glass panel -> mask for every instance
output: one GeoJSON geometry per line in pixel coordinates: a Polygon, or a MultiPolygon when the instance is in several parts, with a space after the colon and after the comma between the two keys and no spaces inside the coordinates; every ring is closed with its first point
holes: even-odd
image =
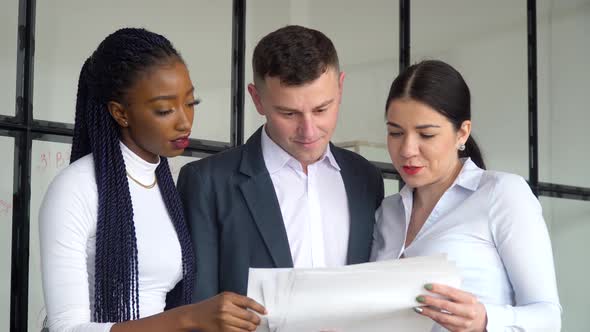
{"type": "Polygon", "coordinates": [[[390,196],[399,192],[399,182],[398,180],[390,179],[384,179],[384,191],[385,195],[383,196],[387,197],[390,196]]]}
{"type": "Polygon", "coordinates": [[[69,165],[71,146],[70,144],[40,141],[33,141],[32,148],[31,182],[30,225],[29,287],[28,320],[28,330],[37,332],[41,330],[43,322],[46,315],[42,289],[40,262],[39,233],[38,214],[41,203],[49,185],[55,176],[63,169],[69,165]]]}
{"type": "Polygon", "coordinates": [[[14,144],[14,138],[8,137],[0,136],[0,152],[3,157],[4,171],[0,173],[0,329],[8,332],[10,321],[10,304],[11,282],[11,262],[12,230],[13,202],[14,144]]]}
{"type": "Polygon", "coordinates": [[[34,106],[36,119],[73,123],[74,117],[78,75],[84,61],[107,35],[122,27],[143,27],[166,36],[182,54],[191,72],[191,77],[196,88],[196,95],[204,101],[196,108],[195,120],[191,137],[229,142],[230,134],[232,10],[232,1],[217,1],[214,5],[208,0],[177,0],[164,2],[157,0],[133,0],[122,2],[115,0],[108,0],[90,3],[73,0],[41,1],[37,4],[34,106]],[[162,15],[162,11],[175,8],[174,15],[162,15]]]}
{"type": "Polygon", "coordinates": [[[588,59],[590,52],[590,39],[588,35],[590,28],[590,0],[560,1],[538,0],[538,24],[538,99],[539,121],[539,164],[541,181],[577,186],[590,187],[590,179],[587,175],[587,170],[590,163],[590,154],[587,153],[590,136],[587,126],[590,121],[590,112],[588,112],[588,85],[587,80],[590,75],[590,63],[588,59]]]}
{"type": "Polygon", "coordinates": [[[471,90],[472,104],[473,135],[483,152],[485,161],[490,169],[501,170],[519,174],[528,179],[528,90],[527,86],[526,1],[501,0],[492,2],[484,0],[453,0],[449,1],[417,0],[411,2],[412,63],[427,59],[440,59],[454,66],[463,76],[471,90]]]}
{"type": "Polygon", "coordinates": [[[369,160],[374,161],[389,163],[391,163],[391,160],[389,156],[386,143],[380,143],[364,141],[349,141],[347,142],[341,142],[335,145],[341,147],[354,152],[363,156],[369,160]]]}
{"type": "Polygon", "coordinates": [[[186,156],[183,155],[168,159],[171,172],[175,183],[177,182],[180,171],[183,166],[188,163],[201,159],[201,158],[196,157],[186,156]]]}
{"type": "Polygon", "coordinates": [[[590,266],[587,262],[587,257],[582,253],[590,251],[590,245],[588,241],[590,237],[590,202],[545,197],[541,197],[540,201],[543,207],[543,213],[549,228],[552,242],[560,301],[563,309],[562,316],[562,331],[585,331],[590,324],[590,317],[587,313],[587,303],[586,299],[590,298],[590,290],[587,286],[587,277],[590,273],[590,266]]]}
{"type": "MultiPolygon", "coordinates": [[[[263,36],[287,24],[299,24],[322,31],[332,40],[338,52],[341,69],[346,73],[343,96],[337,130],[332,139],[335,144],[350,147],[357,147],[354,150],[369,159],[389,161],[389,157],[374,153],[373,149],[386,142],[386,130],[384,122],[384,106],[389,86],[397,72],[398,62],[399,2],[382,0],[372,1],[369,7],[364,2],[335,0],[323,1],[290,1],[262,0],[248,3],[246,39],[246,85],[252,82],[251,60],[254,47],[263,36]]],[[[247,138],[265,121],[257,112],[248,94],[245,103],[245,134],[247,138]]]]}
{"type": "Polygon", "coordinates": [[[6,115],[15,116],[16,79],[17,47],[18,19],[18,1],[2,1],[0,4],[0,115],[6,115]]]}

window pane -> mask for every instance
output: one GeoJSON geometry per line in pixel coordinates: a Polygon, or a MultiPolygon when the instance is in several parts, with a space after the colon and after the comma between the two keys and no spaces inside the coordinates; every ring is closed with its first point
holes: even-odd
{"type": "Polygon", "coordinates": [[[586,174],[590,163],[588,151],[588,142],[590,142],[590,132],[587,127],[590,122],[590,115],[588,103],[588,78],[590,74],[590,39],[587,35],[590,31],[590,0],[562,1],[538,0],[537,18],[538,22],[538,85],[540,181],[577,186],[590,187],[590,177],[586,174]]]}
{"type": "MultiPolygon", "coordinates": [[[[341,145],[347,148],[352,147],[369,159],[389,161],[389,157],[380,153],[375,157],[373,150],[386,142],[386,130],[384,122],[384,106],[389,86],[397,72],[398,64],[398,20],[399,2],[382,0],[372,1],[369,7],[364,2],[348,0],[310,1],[263,0],[248,2],[247,16],[246,67],[246,84],[253,82],[251,62],[253,49],[263,36],[287,24],[299,24],[322,31],[332,40],[338,52],[341,70],[345,72],[343,99],[341,105],[338,126],[332,140],[337,145],[341,145]]],[[[246,96],[245,111],[245,134],[247,138],[264,122],[264,118],[257,113],[249,96],[246,96]]]]}
{"type": "Polygon", "coordinates": [[[183,166],[188,163],[201,159],[202,158],[196,157],[192,157],[182,155],[184,156],[180,156],[168,159],[171,172],[175,183],[177,182],[180,171],[183,166]]]}
{"type": "Polygon", "coordinates": [[[74,117],[78,75],[84,61],[107,35],[122,27],[143,27],[166,36],[182,54],[188,66],[196,90],[195,94],[204,101],[196,108],[195,120],[191,137],[228,142],[230,135],[231,72],[232,2],[228,0],[212,2],[205,0],[175,0],[164,2],[156,0],[145,0],[86,2],[74,0],[40,1],[37,5],[34,106],[36,119],[73,123],[74,117]],[[168,11],[172,7],[176,8],[173,15],[162,15],[162,11],[168,11]]]}
{"type": "Polygon", "coordinates": [[[8,137],[0,136],[0,153],[3,155],[4,171],[0,173],[0,330],[9,331],[10,315],[11,274],[12,219],[13,215],[13,192],[14,138],[8,137]]]}
{"type": "Polygon", "coordinates": [[[385,197],[386,197],[390,196],[399,192],[399,182],[398,180],[388,179],[384,179],[384,189],[385,197]]]}
{"type": "Polygon", "coordinates": [[[40,262],[39,233],[38,214],[41,203],[49,185],[55,176],[63,169],[69,165],[70,153],[71,148],[70,144],[40,141],[33,141],[32,148],[31,182],[30,225],[29,287],[28,320],[28,331],[40,331],[46,314],[42,290],[40,262]]]}
{"type": "Polygon", "coordinates": [[[428,59],[438,59],[448,62],[462,74],[471,90],[472,104],[473,135],[483,152],[487,166],[491,169],[513,172],[528,178],[528,115],[526,1],[503,0],[499,1],[475,0],[455,0],[449,1],[417,0],[411,2],[411,16],[412,62],[428,59]]]}
{"type": "Polygon", "coordinates": [[[18,1],[2,1],[0,4],[0,115],[8,115],[15,116],[15,111],[16,80],[17,48],[18,14],[18,1]]]}
{"type": "Polygon", "coordinates": [[[586,286],[590,268],[587,258],[584,254],[590,251],[590,245],[588,241],[590,237],[590,202],[545,197],[541,197],[540,201],[543,207],[543,213],[549,228],[552,242],[560,301],[563,308],[562,319],[562,331],[585,331],[590,324],[590,317],[587,312],[588,305],[586,299],[590,298],[590,289],[586,286]]]}

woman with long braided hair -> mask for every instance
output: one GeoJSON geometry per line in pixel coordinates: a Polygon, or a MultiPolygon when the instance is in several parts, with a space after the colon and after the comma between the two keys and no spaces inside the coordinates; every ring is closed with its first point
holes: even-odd
{"type": "Polygon", "coordinates": [[[261,321],[250,309],[264,315],[265,309],[251,299],[232,293],[225,293],[199,303],[191,304],[192,292],[195,277],[193,249],[181,205],[166,158],[179,155],[187,146],[197,100],[186,66],[180,55],[165,37],[142,29],[124,28],[109,35],[83,65],[79,78],[71,164],[54,179],[47,192],[40,211],[40,228],[42,275],[49,331],[253,331],[261,321]]]}

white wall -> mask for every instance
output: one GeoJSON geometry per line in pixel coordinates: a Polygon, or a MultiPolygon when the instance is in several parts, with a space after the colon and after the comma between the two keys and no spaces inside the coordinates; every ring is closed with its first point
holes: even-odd
{"type": "Polygon", "coordinates": [[[481,0],[473,1],[465,1],[437,2],[420,0],[412,3],[412,57],[413,61],[436,58],[446,61],[460,71],[470,88],[472,97],[472,105],[473,135],[482,149],[489,168],[516,173],[528,178],[528,132],[526,32],[526,3],[507,0],[490,2],[481,0]]]}
{"type": "Polygon", "coordinates": [[[543,208],[543,214],[549,227],[552,241],[560,301],[563,308],[562,321],[562,331],[585,331],[590,324],[590,318],[587,312],[588,305],[587,300],[590,294],[586,285],[590,269],[586,255],[589,250],[588,240],[590,236],[590,202],[561,199],[556,198],[540,197],[543,208]]]}
{"type": "MultiPolygon", "coordinates": [[[[540,14],[538,18],[539,86],[539,96],[540,146],[546,155],[540,161],[541,181],[588,187],[590,187],[590,178],[588,174],[590,131],[586,128],[590,120],[587,99],[589,88],[587,81],[590,76],[590,64],[588,60],[590,53],[590,1],[568,1],[564,2],[544,0],[539,2],[540,14]]],[[[563,331],[585,331],[590,325],[590,317],[587,313],[588,303],[584,300],[590,297],[590,291],[584,286],[590,271],[590,265],[584,255],[590,248],[588,241],[590,237],[590,202],[542,197],[541,201],[552,239],[560,296],[563,308],[563,331]]]]}
{"type": "Polygon", "coordinates": [[[11,269],[10,271],[11,261],[12,231],[12,218],[13,210],[12,206],[13,182],[13,169],[14,139],[10,137],[0,137],[0,152],[3,156],[3,161],[6,165],[0,175],[0,330],[9,331],[8,313],[10,309],[11,269]]]}
{"type": "Polygon", "coordinates": [[[550,134],[541,136],[540,144],[549,146],[550,162],[539,166],[544,173],[541,181],[588,187],[590,187],[590,177],[587,172],[590,159],[588,144],[590,140],[590,132],[586,126],[590,121],[590,115],[588,101],[590,66],[589,58],[590,54],[590,0],[579,0],[563,2],[546,0],[541,2],[547,10],[539,19],[539,54],[543,54],[543,63],[539,67],[539,81],[543,83],[539,88],[539,96],[544,96],[544,102],[540,104],[540,120],[549,124],[550,134]]]}
{"type": "Polygon", "coordinates": [[[0,96],[0,115],[9,115],[13,116],[15,112],[16,71],[17,51],[18,12],[18,1],[7,2],[0,5],[0,96]]]}
{"type": "Polygon", "coordinates": [[[157,0],[130,0],[126,1],[108,0],[92,3],[75,0],[41,1],[37,2],[34,108],[35,118],[45,120],[73,122],[78,78],[82,64],[107,35],[122,27],[143,27],[166,36],[182,54],[190,71],[197,97],[202,97],[202,103],[197,107],[191,137],[229,142],[231,61],[231,38],[232,2],[228,0],[219,1],[209,0],[175,0],[168,3],[157,0]]]}
{"type": "MultiPolygon", "coordinates": [[[[14,139],[10,137],[0,137],[0,152],[3,162],[2,171],[0,175],[0,330],[9,331],[8,315],[10,308],[11,273],[12,219],[13,172],[14,156],[14,139]]],[[[0,115],[7,115],[14,116],[15,112],[17,44],[18,2],[12,2],[0,5],[0,115]]]]}

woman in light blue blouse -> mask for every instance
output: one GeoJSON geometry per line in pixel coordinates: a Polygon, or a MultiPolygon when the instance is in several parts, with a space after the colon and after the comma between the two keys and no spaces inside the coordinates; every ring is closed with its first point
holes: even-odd
{"type": "Polygon", "coordinates": [[[470,91],[460,73],[444,62],[430,60],[411,66],[397,77],[392,84],[386,104],[389,153],[394,166],[406,184],[398,194],[385,198],[378,212],[372,255],[373,261],[445,253],[460,269],[463,280],[461,290],[438,284],[426,284],[424,294],[417,294],[417,313],[431,318],[437,323],[432,330],[469,331],[559,331],[561,323],[561,309],[558,298],[551,244],[538,200],[533,194],[524,179],[518,175],[486,170],[479,149],[471,136],[470,91]]]}

